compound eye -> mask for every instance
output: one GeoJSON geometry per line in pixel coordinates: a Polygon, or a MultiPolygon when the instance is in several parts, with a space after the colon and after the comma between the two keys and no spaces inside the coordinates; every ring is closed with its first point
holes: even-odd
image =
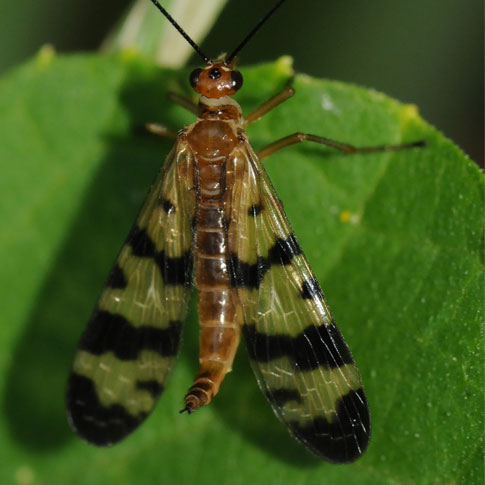
{"type": "Polygon", "coordinates": [[[240,89],[243,83],[243,78],[240,72],[236,70],[231,72],[231,80],[233,88],[236,91],[240,89]]]}
{"type": "Polygon", "coordinates": [[[194,89],[198,82],[200,74],[202,71],[202,69],[200,68],[195,68],[191,73],[189,78],[189,82],[194,89]]]}

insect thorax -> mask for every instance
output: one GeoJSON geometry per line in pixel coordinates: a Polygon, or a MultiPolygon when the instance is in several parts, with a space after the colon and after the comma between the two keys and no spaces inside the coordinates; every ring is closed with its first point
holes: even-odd
{"type": "Polygon", "coordinates": [[[229,156],[237,145],[239,140],[238,132],[241,125],[242,115],[240,105],[229,97],[224,97],[217,99],[208,98],[201,96],[199,103],[199,116],[197,121],[187,129],[187,140],[193,152],[197,158],[214,159],[229,156]]]}
{"type": "Polygon", "coordinates": [[[211,98],[201,95],[198,106],[198,113],[199,119],[230,120],[234,120],[238,125],[241,124],[242,118],[242,111],[240,105],[235,100],[228,96],[224,96],[220,98],[211,98]]]}

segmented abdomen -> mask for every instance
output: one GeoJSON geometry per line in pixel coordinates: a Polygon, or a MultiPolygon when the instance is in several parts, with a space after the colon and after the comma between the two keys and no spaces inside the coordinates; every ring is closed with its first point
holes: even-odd
{"type": "Polygon", "coordinates": [[[231,289],[227,232],[224,207],[224,200],[226,193],[225,178],[226,164],[222,160],[216,161],[198,160],[198,207],[195,234],[194,268],[195,286],[198,291],[198,303],[199,319],[201,327],[199,359],[201,368],[185,398],[186,410],[191,411],[209,403],[218,391],[225,374],[230,371],[240,338],[240,324],[236,302],[237,294],[235,289],[231,289]]]}

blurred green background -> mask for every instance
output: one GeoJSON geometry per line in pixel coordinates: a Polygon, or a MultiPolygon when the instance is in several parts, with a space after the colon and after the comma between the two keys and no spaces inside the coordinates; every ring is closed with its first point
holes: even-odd
{"type": "MultiPolygon", "coordinates": [[[[457,143],[473,159],[483,166],[483,104],[483,2],[479,0],[410,0],[404,1],[374,0],[370,1],[356,0],[324,1],[310,0],[288,1],[266,28],[255,37],[243,52],[241,62],[245,64],[274,59],[287,53],[294,57],[296,70],[316,76],[350,82],[374,88],[407,103],[415,103],[424,117],[457,143]]],[[[130,0],[72,0],[68,3],[58,0],[3,2],[0,11],[0,73],[25,60],[46,43],[52,43],[59,52],[95,49],[130,4],[130,0]]],[[[234,47],[263,13],[273,0],[230,0],[202,47],[212,56],[234,47]]]]}

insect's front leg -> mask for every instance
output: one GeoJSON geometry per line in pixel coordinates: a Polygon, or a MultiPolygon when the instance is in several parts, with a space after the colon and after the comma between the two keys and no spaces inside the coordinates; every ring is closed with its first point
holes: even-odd
{"type": "Polygon", "coordinates": [[[198,113],[198,108],[196,104],[190,99],[176,94],[177,93],[169,92],[168,94],[168,98],[174,103],[179,105],[185,109],[197,115],[198,113]]]}
{"type": "MultiPolygon", "coordinates": [[[[146,123],[145,126],[148,131],[153,134],[166,138],[177,139],[178,132],[170,129],[164,125],[157,123],[146,123]]],[[[189,99],[172,92],[169,92],[168,97],[171,101],[181,106],[192,113],[197,114],[198,112],[197,105],[195,104],[189,99]]]]}
{"type": "Polygon", "coordinates": [[[298,132],[282,138],[270,144],[258,152],[259,159],[262,160],[282,149],[292,145],[306,141],[309,141],[329,146],[341,151],[346,154],[370,153],[377,152],[381,152],[396,151],[426,146],[426,141],[420,141],[397,145],[388,145],[365,147],[356,147],[352,145],[340,142],[323,137],[305,133],[298,132]]]}

